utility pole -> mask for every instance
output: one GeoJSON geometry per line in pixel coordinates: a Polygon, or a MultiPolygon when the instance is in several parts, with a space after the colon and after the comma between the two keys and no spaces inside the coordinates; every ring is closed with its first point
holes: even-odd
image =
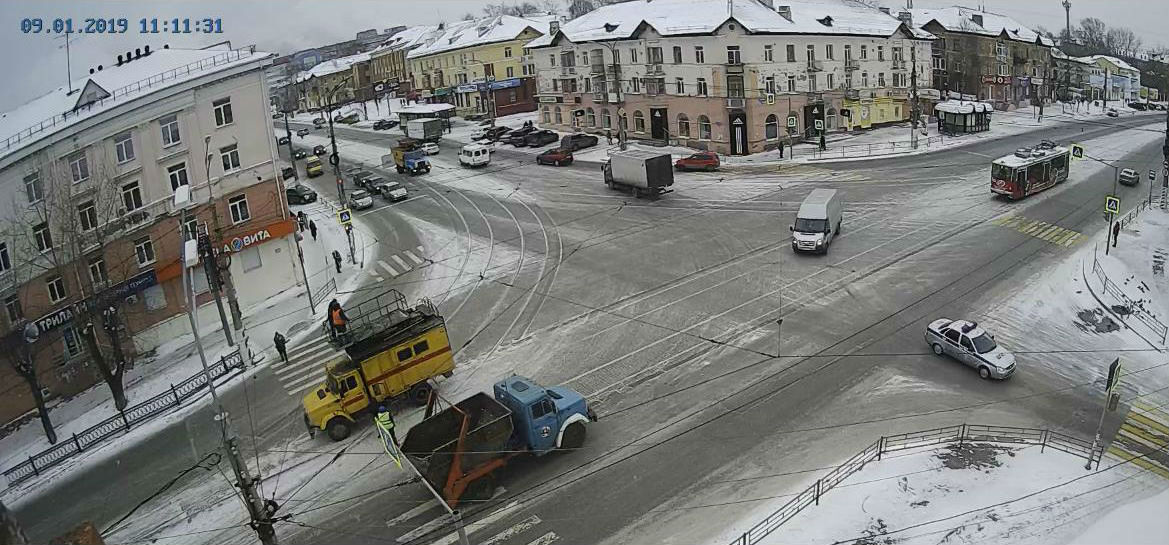
{"type": "Polygon", "coordinates": [[[1104,91],[1103,106],[1102,111],[1106,111],[1107,108],[1111,85],[1110,78],[1110,73],[1107,67],[1105,71],[1104,91]]]}
{"type": "MultiPolygon", "coordinates": [[[[233,283],[230,278],[229,262],[226,254],[221,253],[218,257],[214,256],[212,251],[212,257],[205,263],[209,275],[208,280],[222,323],[223,332],[229,345],[234,346],[235,344],[229,328],[221,297],[223,284],[222,280],[226,277],[228,288],[228,297],[234,329],[238,330],[242,329],[242,314],[240,310],[233,283]],[[211,283],[213,273],[215,282],[211,283]]],[[[210,165],[212,157],[209,151],[211,135],[205,135],[204,140],[205,162],[205,171],[208,183],[209,201],[211,208],[216,243],[223,243],[223,237],[218,214],[218,207],[211,189],[210,165]]],[[[198,236],[195,232],[191,236],[198,236]]]]}
{"type": "Polygon", "coordinates": [[[1071,3],[1069,0],[1065,0],[1061,3],[1065,10],[1065,17],[1066,21],[1065,32],[1066,39],[1069,43],[1072,39],[1070,23],[1070,11],[1071,3]]]}
{"type": "Polygon", "coordinates": [[[1163,210],[1169,209],[1169,180],[1169,113],[1166,114],[1166,133],[1163,147],[1162,184],[1160,203],[1160,208],[1163,210]]]}
{"type": "Polygon", "coordinates": [[[918,148],[918,139],[917,135],[918,121],[920,114],[920,106],[918,94],[916,60],[916,45],[910,40],[911,62],[911,72],[910,76],[911,84],[910,88],[911,98],[911,141],[913,150],[918,148]]]}

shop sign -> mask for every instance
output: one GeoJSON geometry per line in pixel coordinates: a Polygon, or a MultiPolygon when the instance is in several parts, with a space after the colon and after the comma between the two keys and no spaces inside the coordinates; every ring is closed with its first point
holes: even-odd
{"type": "Polygon", "coordinates": [[[45,333],[72,321],[76,312],[75,308],[81,306],[80,302],[57,310],[40,318],[35,321],[36,326],[40,333],[45,333]]]}
{"type": "Polygon", "coordinates": [[[472,84],[465,84],[457,87],[456,90],[459,93],[465,93],[476,92],[478,89],[476,85],[472,84]]]}
{"type": "Polygon", "coordinates": [[[84,311],[86,307],[93,308],[95,304],[106,305],[110,302],[117,299],[123,299],[157,284],[157,276],[155,270],[151,269],[135,276],[106,290],[100,294],[100,301],[95,303],[94,298],[89,298],[84,301],[77,302],[52,312],[34,321],[35,326],[39,333],[46,333],[65,324],[72,322],[77,314],[84,311]]]}
{"type": "Polygon", "coordinates": [[[941,100],[941,92],[936,89],[919,89],[918,94],[919,98],[931,100],[941,100]]]}
{"type": "Polygon", "coordinates": [[[1045,81],[1043,78],[1039,77],[1031,77],[1029,82],[1033,85],[1035,85],[1039,86],[1044,85],[1045,81]]]}
{"type": "Polygon", "coordinates": [[[248,247],[270,239],[271,235],[268,229],[261,229],[261,230],[251,234],[240,237],[235,237],[225,244],[223,250],[225,253],[238,252],[248,247]]]}
{"type": "Polygon", "coordinates": [[[558,103],[562,98],[558,96],[539,96],[539,103],[558,103]]]}
{"type": "Polygon", "coordinates": [[[1012,83],[1012,76],[990,75],[983,75],[981,79],[982,83],[998,85],[1008,85],[1012,83]]]}
{"type": "Polygon", "coordinates": [[[521,86],[521,80],[518,78],[513,78],[505,80],[492,82],[489,87],[493,90],[496,90],[517,87],[521,86]]]}

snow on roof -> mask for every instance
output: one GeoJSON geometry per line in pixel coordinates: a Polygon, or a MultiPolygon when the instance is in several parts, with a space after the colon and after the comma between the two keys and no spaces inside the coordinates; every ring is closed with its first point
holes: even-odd
{"type": "Polygon", "coordinates": [[[1022,42],[1034,43],[1038,42],[1045,46],[1053,46],[1054,42],[1048,38],[1037,33],[1011,18],[1004,15],[957,6],[935,9],[911,9],[914,24],[919,27],[923,27],[931,21],[935,21],[948,31],[976,34],[987,36],[1000,36],[1005,32],[1010,39],[1022,42]],[[981,16],[981,25],[974,20],[976,16],[981,16]]]}
{"type": "Polygon", "coordinates": [[[438,25],[418,25],[409,27],[395,34],[370,52],[371,55],[375,55],[387,50],[393,50],[405,48],[408,49],[421,44],[431,35],[440,32],[438,25]]]}
{"type": "Polygon", "coordinates": [[[81,120],[93,117],[106,109],[200,77],[250,63],[273,58],[275,54],[245,49],[232,50],[210,49],[167,49],[151,50],[149,54],[119,66],[106,66],[101,70],[73,82],[74,93],[70,94],[67,88],[61,87],[0,115],[0,157],[5,156],[35,141],[65,129],[81,120]],[[88,89],[96,92],[97,101],[86,106],[82,100],[86,93],[77,89],[88,89]]]}
{"type": "Polygon", "coordinates": [[[1098,60],[1102,59],[1116,66],[1120,69],[1136,72],[1139,72],[1139,70],[1121,59],[1115,57],[1104,55],[1092,55],[1084,58],[1091,62],[1095,63],[1098,60]]]}
{"type": "Polygon", "coordinates": [[[504,15],[468,21],[462,21],[447,25],[442,33],[430,39],[423,45],[412,50],[406,57],[415,58],[453,50],[516,39],[522,33],[528,28],[544,34],[549,26],[547,22],[504,15]]]}
{"type": "Polygon", "coordinates": [[[350,70],[353,65],[362,62],[370,61],[370,52],[364,52],[319,63],[308,70],[300,72],[296,74],[296,82],[301,82],[313,77],[322,77],[327,75],[350,70]]]}
{"type": "MultiPolygon", "coordinates": [[[[797,0],[775,0],[790,8],[790,20],[757,0],[730,0],[730,7],[727,0],[635,0],[601,7],[560,26],[560,33],[570,41],[576,43],[631,38],[643,22],[663,36],[711,34],[733,17],[751,33],[859,35],[892,36],[901,26],[901,22],[892,15],[845,0],[820,0],[812,2],[797,0]]],[[[526,47],[545,47],[552,44],[552,36],[546,35],[529,43],[526,47]]],[[[923,39],[934,38],[927,32],[911,29],[914,35],[923,39]]]]}
{"type": "Polygon", "coordinates": [[[1091,58],[1085,57],[1072,57],[1066,54],[1059,49],[1053,47],[1051,51],[1052,58],[1054,58],[1085,64],[1094,64],[1094,62],[1091,58]]]}
{"type": "Polygon", "coordinates": [[[417,104],[404,107],[398,108],[397,112],[400,114],[430,114],[437,113],[453,109],[456,106],[449,104],[441,103],[443,104],[417,104]]]}
{"type": "Polygon", "coordinates": [[[993,105],[987,103],[981,102],[946,100],[935,105],[935,110],[948,113],[961,114],[967,114],[977,112],[992,112],[994,109],[993,105]]]}

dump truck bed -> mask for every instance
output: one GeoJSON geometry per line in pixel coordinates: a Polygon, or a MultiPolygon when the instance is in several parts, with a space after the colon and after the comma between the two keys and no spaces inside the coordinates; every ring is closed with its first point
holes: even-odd
{"type": "Polygon", "coordinates": [[[408,432],[402,444],[402,449],[435,490],[441,490],[445,487],[458,444],[464,420],[468,419],[461,463],[464,472],[505,456],[513,429],[510,410],[488,394],[480,392],[455,404],[412,427],[408,432]]]}

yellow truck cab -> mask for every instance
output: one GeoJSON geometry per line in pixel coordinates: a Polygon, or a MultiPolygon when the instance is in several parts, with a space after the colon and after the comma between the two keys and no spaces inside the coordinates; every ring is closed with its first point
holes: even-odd
{"type": "Polygon", "coordinates": [[[335,441],[343,440],[350,434],[361,412],[393,398],[402,398],[424,405],[431,395],[431,379],[440,375],[449,377],[453,374],[454,362],[444,321],[433,304],[425,300],[412,307],[408,306],[403,295],[392,289],[345,311],[349,318],[347,332],[334,342],[344,350],[344,355],[326,365],[326,380],[308,392],[302,399],[305,423],[311,435],[322,429],[335,441]]]}
{"type": "Polygon", "coordinates": [[[321,159],[316,155],[309,157],[306,161],[306,172],[309,177],[314,177],[324,174],[323,165],[321,159]]]}

